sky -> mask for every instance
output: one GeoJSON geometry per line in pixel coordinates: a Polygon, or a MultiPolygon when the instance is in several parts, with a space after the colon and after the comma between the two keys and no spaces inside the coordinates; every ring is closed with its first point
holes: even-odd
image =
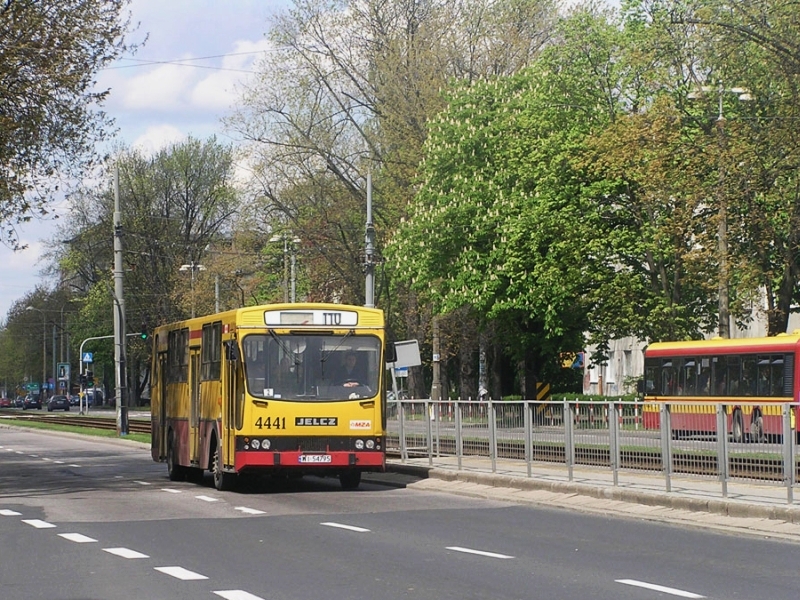
{"type": "MultiPolygon", "coordinates": [[[[270,47],[265,38],[271,16],[292,6],[290,0],[133,0],[129,6],[134,25],[138,22],[138,29],[130,34],[130,42],[147,41],[135,55],[120,59],[98,74],[98,88],[111,90],[103,109],[116,121],[117,133],[116,141],[151,152],[190,136],[201,140],[215,134],[222,143],[233,141],[222,126],[221,118],[230,113],[238,98],[237,87],[251,78],[255,62],[270,47]]],[[[34,221],[17,229],[27,249],[16,252],[0,244],[0,319],[4,320],[12,304],[40,284],[52,289],[55,281],[39,276],[43,265],[39,259],[45,248],[43,242],[56,234],[54,221],[34,221]]],[[[66,216],[68,208],[64,202],[55,204],[53,214],[66,216]]]]}

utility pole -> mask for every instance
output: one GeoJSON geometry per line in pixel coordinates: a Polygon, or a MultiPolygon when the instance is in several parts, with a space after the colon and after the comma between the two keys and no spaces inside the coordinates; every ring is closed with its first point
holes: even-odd
{"type": "Polygon", "coordinates": [[[122,230],[119,191],[119,169],[115,166],[114,177],[114,211],[113,215],[114,237],[114,291],[113,295],[114,311],[115,369],[117,435],[128,435],[128,416],[126,402],[127,375],[126,370],[126,329],[123,291],[122,230]]]}
{"type": "Polygon", "coordinates": [[[432,323],[432,336],[433,368],[433,377],[431,393],[431,400],[437,402],[441,400],[440,366],[439,339],[439,317],[434,315],[432,323]]]}
{"type": "Polygon", "coordinates": [[[372,217],[372,190],[371,171],[367,172],[367,218],[365,236],[365,264],[364,262],[366,276],[365,287],[365,306],[372,308],[375,306],[374,299],[374,271],[375,267],[374,254],[374,242],[375,232],[372,217]]]}

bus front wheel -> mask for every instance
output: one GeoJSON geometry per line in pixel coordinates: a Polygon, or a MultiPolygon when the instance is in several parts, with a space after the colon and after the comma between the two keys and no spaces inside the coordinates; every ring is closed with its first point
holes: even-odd
{"type": "Polygon", "coordinates": [[[219,491],[229,491],[235,488],[236,481],[236,474],[225,472],[223,469],[221,450],[218,443],[214,443],[213,468],[213,476],[215,488],[219,491]]]}

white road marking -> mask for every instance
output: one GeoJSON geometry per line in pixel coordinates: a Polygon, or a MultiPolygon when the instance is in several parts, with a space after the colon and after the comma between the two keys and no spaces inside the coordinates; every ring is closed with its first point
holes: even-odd
{"type": "Polygon", "coordinates": [[[369,529],[353,526],[332,522],[324,522],[320,525],[326,526],[348,530],[356,532],[369,532],[369,529]]]}
{"type": "Polygon", "coordinates": [[[177,494],[181,493],[181,490],[178,490],[170,488],[161,488],[161,492],[162,491],[170,493],[177,494]]]}
{"type": "Polygon", "coordinates": [[[462,547],[453,546],[446,549],[450,550],[465,553],[478,555],[493,558],[506,559],[510,559],[514,558],[513,556],[490,552],[466,548],[462,547]]]}
{"type": "Polygon", "coordinates": [[[64,461],[57,460],[53,462],[56,464],[64,464],[64,461]]]}
{"type": "Polygon", "coordinates": [[[21,513],[8,509],[0,509],[0,516],[21,516],[21,513]]]}
{"type": "Polygon", "coordinates": [[[240,511],[247,514],[265,514],[265,512],[257,509],[248,508],[248,507],[241,506],[239,507],[235,507],[235,510],[240,511]]]}
{"type": "Polygon", "coordinates": [[[242,590],[226,590],[222,591],[214,591],[213,593],[227,600],[264,600],[263,598],[254,595],[242,590]]]}
{"type": "Polygon", "coordinates": [[[644,588],[685,598],[698,599],[706,598],[705,596],[682,590],[629,579],[623,579],[619,580],[615,580],[617,583],[644,588]]]}
{"type": "Polygon", "coordinates": [[[138,481],[133,481],[136,483],[144,486],[153,485],[149,482],[141,481],[136,480],[138,481]]]}
{"type": "Polygon", "coordinates": [[[181,567],[174,566],[170,567],[156,567],[155,570],[185,581],[190,580],[204,580],[209,578],[205,576],[188,570],[181,567]]]}
{"type": "Polygon", "coordinates": [[[52,460],[52,459],[47,457],[43,457],[42,460],[44,461],[51,462],[52,460]]]}
{"type": "Polygon", "coordinates": [[[149,558],[149,556],[145,554],[127,548],[121,547],[116,548],[104,548],[103,551],[107,552],[114,555],[119,556],[123,558],[133,559],[140,558],[149,558]]]}
{"type": "Polygon", "coordinates": [[[75,468],[79,468],[82,466],[78,464],[70,464],[67,466],[75,468]]]}
{"type": "Polygon", "coordinates": [[[21,455],[25,453],[21,451],[15,451],[15,453],[21,455]]]}
{"type": "Polygon", "coordinates": [[[49,528],[54,528],[58,526],[38,519],[29,519],[27,520],[22,520],[22,522],[30,525],[38,529],[49,528]]]}
{"type": "Polygon", "coordinates": [[[63,534],[58,534],[59,536],[71,541],[78,543],[86,543],[97,542],[97,540],[84,535],[79,533],[67,533],[63,534]]]}
{"type": "Polygon", "coordinates": [[[40,455],[33,454],[29,454],[30,457],[38,458],[39,456],[40,455]]]}
{"type": "Polygon", "coordinates": [[[208,502],[217,502],[220,500],[219,499],[208,496],[202,495],[195,496],[195,498],[198,499],[208,502]]]}

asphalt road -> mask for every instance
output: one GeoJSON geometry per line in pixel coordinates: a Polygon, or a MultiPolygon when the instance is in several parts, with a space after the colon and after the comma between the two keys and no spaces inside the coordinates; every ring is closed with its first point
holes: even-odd
{"type": "Polygon", "coordinates": [[[357,492],[343,492],[336,479],[264,482],[237,493],[218,493],[208,479],[201,485],[168,482],[165,466],[151,462],[148,449],[120,441],[109,442],[0,428],[0,599],[100,600],[225,598],[229,600],[454,599],[576,599],[745,598],[796,599],[800,583],[800,546],[773,541],[744,538],[622,518],[595,516],[417,490],[412,478],[389,474],[369,479],[357,492]]]}

